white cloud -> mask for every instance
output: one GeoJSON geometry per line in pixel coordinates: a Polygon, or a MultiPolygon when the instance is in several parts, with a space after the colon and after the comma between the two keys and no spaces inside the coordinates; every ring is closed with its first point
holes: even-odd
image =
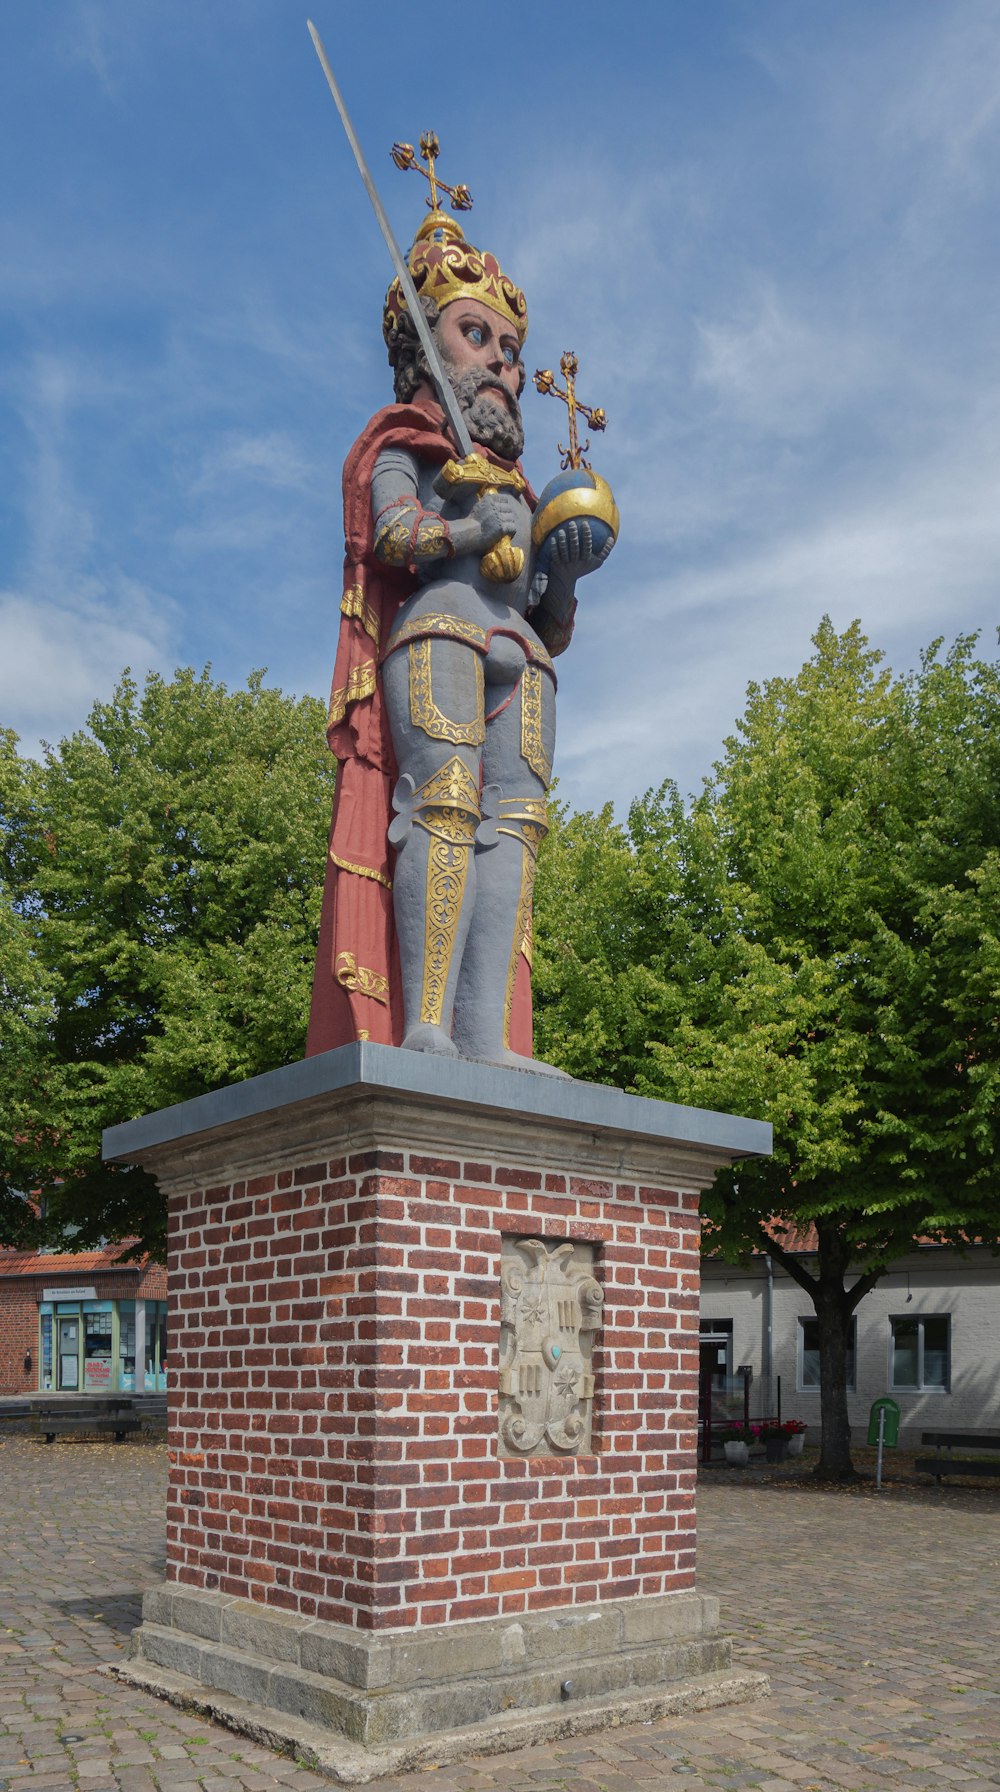
{"type": "Polygon", "coordinates": [[[230,432],[204,454],[201,467],[192,484],[192,492],[201,493],[220,486],[234,484],[245,487],[250,484],[279,490],[304,488],[312,485],[313,477],[304,454],[285,431],[272,430],[258,433],[230,432]]]}
{"type": "Polygon", "coordinates": [[[126,664],[140,680],[150,668],[165,670],[170,661],[170,646],[176,623],[175,607],[167,600],[122,578],[113,596],[80,595],[61,602],[36,599],[17,591],[0,592],[0,723],[18,731],[25,751],[36,752],[39,739],[54,742],[81,726],[94,701],[109,696],[126,664]]]}
{"type": "Polygon", "coordinates": [[[697,318],[698,352],[694,378],[712,391],[723,410],[759,432],[795,437],[815,433],[833,413],[870,395],[890,378],[892,351],[848,327],[838,329],[827,320],[798,314],[768,281],[731,315],[697,318]]]}

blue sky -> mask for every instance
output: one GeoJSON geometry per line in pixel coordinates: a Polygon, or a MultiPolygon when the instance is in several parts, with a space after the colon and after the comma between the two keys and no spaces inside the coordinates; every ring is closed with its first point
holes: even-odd
{"type": "MultiPolygon", "coordinates": [[[[607,408],[610,426],[592,456],[619,499],[623,535],[606,569],[583,585],[576,639],[562,663],[557,775],[574,806],[618,805],[667,775],[695,789],[742,709],[746,682],[798,669],[824,610],[842,627],[856,616],[900,672],[933,637],[980,629],[990,649],[1000,620],[1000,0],[682,1],[606,3],[349,7],[311,3],[399,235],[408,241],[420,215],[420,182],[392,168],[389,143],[437,130],[445,178],[468,182],[477,202],[466,229],[527,289],[530,369],[578,352],[581,395],[607,408]]],[[[297,6],[280,0],[23,0],[4,9],[0,302],[0,724],[16,727],[28,749],[72,731],[123,670],[207,663],[231,685],[260,665],[286,690],[328,694],[340,596],[340,464],[359,427],[391,395],[379,325],[388,263],[297,6]]],[[[526,465],[538,487],[555,471],[560,407],[528,390],[526,465]]]]}

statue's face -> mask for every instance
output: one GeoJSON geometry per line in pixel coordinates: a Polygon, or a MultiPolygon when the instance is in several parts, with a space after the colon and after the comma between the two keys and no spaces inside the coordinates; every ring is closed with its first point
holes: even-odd
{"type": "Polygon", "coordinates": [[[491,385],[495,385],[506,401],[517,400],[521,379],[519,342],[516,334],[497,313],[480,301],[459,299],[445,307],[435,328],[441,354],[454,377],[475,370],[480,374],[479,392],[488,398],[491,385]],[[494,375],[493,379],[482,380],[482,374],[494,375]]]}

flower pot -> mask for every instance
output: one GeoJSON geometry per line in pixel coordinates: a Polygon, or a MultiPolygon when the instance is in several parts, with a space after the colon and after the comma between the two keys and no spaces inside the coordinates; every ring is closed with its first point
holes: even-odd
{"type": "Polygon", "coordinates": [[[802,1454],[804,1442],[804,1432],[798,1432],[788,1437],[787,1444],[786,1453],[788,1457],[799,1456],[802,1454]]]}
{"type": "Polygon", "coordinates": [[[743,1441],[725,1441],[724,1446],[725,1459],[727,1463],[734,1466],[746,1466],[749,1456],[749,1448],[747,1443],[743,1441]]]}
{"type": "Polygon", "coordinates": [[[773,1435],[769,1435],[764,1438],[766,1461],[776,1463],[782,1461],[786,1453],[786,1446],[788,1441],[784,1434],[780,1433],[773,1435]]]}

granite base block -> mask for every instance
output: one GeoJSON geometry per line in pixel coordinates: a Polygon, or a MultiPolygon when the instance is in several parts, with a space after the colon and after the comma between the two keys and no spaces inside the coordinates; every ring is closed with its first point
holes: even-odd
{"type": "Polygon", "coordinates": [[[707,1675],[714,1682],[731,1671],[731,1639],[718,1634],[718,1601],[694,1592],[539,1613],[504,1622],[443,1625],[416,1632],[366,1635],[348,1627],[262,1611],[246,1600],[168,1585],[146,1594],[142,1626],[133,1635],[131,1661],[186,1682],[243,1700],[261,1712],[302,1721],[336,1732],[363,1748],[380,1748],[483,1724],[504,1715],[540,1713],[618,1695],[646,1694],[681,1683],[691,1688],[707,1675]]]}

